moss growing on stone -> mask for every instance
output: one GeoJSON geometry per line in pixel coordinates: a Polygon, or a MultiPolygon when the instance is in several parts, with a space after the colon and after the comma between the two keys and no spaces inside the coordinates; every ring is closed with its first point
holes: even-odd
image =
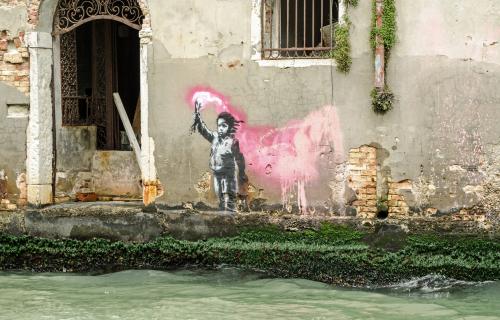
{"type": "Polygon", "coordinates": [[[465,280],[489,280],[500,279],[500,242],[492,240],[457,238],[444,238],[416,235],[401,238],[398,250],[389,251],[379,245],[372,245],[376,240],[376,236],[368,241],[363,233],[348,228],[325,224],[319,230],[285,231],[272,227],[244,231],[235,237],[213,238],[203,241],[188,241],[165,237],[144,244],[113,242],[98,239],[87,241],[65,240],[51,240],[29,237],[0,236],[0,269],[7,270],[18,269],[38,271],[57,271],[66,270],[78,272],[112,271],[128,269],[169,269],[187,266],[195,266],[203,268],[212,268],[222,264],[248,269],[264,270],[273,276],[302,278],[342,285],[365,285],[390,283],[413,277],[434,273],[465,280]]]}

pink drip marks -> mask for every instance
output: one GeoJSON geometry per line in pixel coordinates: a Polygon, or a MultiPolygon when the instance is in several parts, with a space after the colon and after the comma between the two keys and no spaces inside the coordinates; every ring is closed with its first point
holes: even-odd
{"type": "Polygon", "coordinates": [[[282,127],[262,126],[253,126],[247,123],[247,115],[240,109],[231,105],[228,99],[223,95],[211,88],[205,87],[195,87],[189,91],[186,99],[191,108],[194,108],[194,103],[197,99],[203,103],[203,109],[212,108],[218,113],[226,111],[230,113],[238,120],[244,121],[237,132],[236,137],[239,141],[240,149],[244,155],[248,171],[255,175],[259,176],[263,182],[273,186],[279,185],[282,192],[282,200],[284,205],[290,203],[291,195],[297,194],[297,204],[302,213],[307,213],[308,204],[306,194],[306,186],[320,178],[319,161],[324,151],[333,152],[337,159],[343,157],[343,149],[342,136],[336,109],[332,106],[325,106],[308,114],[304,119],[290,121],[282,127]]]}

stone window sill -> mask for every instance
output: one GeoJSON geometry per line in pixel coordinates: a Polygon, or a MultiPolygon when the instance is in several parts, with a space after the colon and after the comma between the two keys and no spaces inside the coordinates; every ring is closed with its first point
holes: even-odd
{"type": "Polygon", "coordinates": [[[319,66],[336,66],[335,60],[331,59],[277,59],[275,60],[256,60],[256,61],[260,67],[266,67],[287,68],[301,68],[319,66]]]}

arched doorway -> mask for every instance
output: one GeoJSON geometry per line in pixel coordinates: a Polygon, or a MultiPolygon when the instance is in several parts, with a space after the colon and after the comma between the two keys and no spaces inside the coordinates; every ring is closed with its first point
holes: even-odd
{"type": "Polygon", "coordinates": [[[56,122],[56,159],[55,194],[56,200],[63,201],[68,200],[139,199],[142,195],[141,175],[138,160],[130,149],[130,144],[113,99],[113,93],[118,92],[124,104],[129,121],[136,123],[135,136],[140,137],[139,103],[140,81],[139,36],[143,15],[136,1],[103,1],[61,0],[57,6],[54,23],[55,46],[60,54],[54,57],[54,71],[55,83],[54,87],[56,122]]]}
{"type": "Polygon", "coordinates": [[[58,36],[60,52],[60,58],[55,64],[59,63],[60,85],[61,123],[63,127],[96,126],[96,139],[95,143],[97,150],[125,150],[129,149],[123,125],[114,104],[113,97],[114,91],[119,93],[126,109],[128,117],[132,122],[135,118],[135,135],[140,136],[140,121],[136,121],[140,111],[139,98],[140,94],[139,42],[138,31],[128,26],[112,20],[92,20],[58,36]]]}
{"type": "Polygon", "coordinates": [[[135,164],[138,168],[135,180],[135,195],[140,197],[142,192],[147,195],[144,200],[147,205],[155,200],[156,174],[153,155],[154,145],[148,133],[148,109],[147,54],[151,39],[148,14],[143,0],[44,0],[39,6],[39,23],[27,37],[32,59],[30,75],[32,89],[30,93],[30,114],[27,169],[28,173],[28,200],[33,206],[51,203],[56,196],[75,195],[79,188],[90,193],[95,186],[107,181],[115,181],[116,191],[108,195],[130,195],[130,188],[120,189],[126,183],[114,179],[127,174],[127,170],[135,164]],[[142,143],[138,156],[115,157],[121,152],[127,154],[128,145],[123,133],[123,125],[118,117],[112,98],[112,92],[120,92],[130,121],[135,120],[136,133],[142,143]],[[109,170],[101,167],[102,172],[92,172],[92,163],[97,158],[101,163],[109,165],[109,170]],[[53,65],[51,86],[47,85],[49,67],[46,63],[49,57],[53,65]],[[49,138],[48,126],[54,127],[54,138],[49,138]],[[92,181],[92,176],[100,177],[99,181],[92,181]],[[47,20],[51,17],[52,23],[48,26],[47,20]],[[104,152],[97,156],[92,152],[104,152]],[[114,168],[114,162],[120,165],[114,168]]]}

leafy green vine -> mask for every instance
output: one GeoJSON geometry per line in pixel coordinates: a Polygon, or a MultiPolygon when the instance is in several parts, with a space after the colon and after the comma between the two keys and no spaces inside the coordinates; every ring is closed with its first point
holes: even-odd
{"type": "Polygon", "coordinates": [[[346,12],[344,16],[339,18],[344,20],[344,23],[338,23],[335,28],[334,33],[335,49],[330,52],[329,56],[334,59],[337,63],[337,71],[344,73],[349,73],[352,63],[351,53],[350,34],[350,28],[352,24],[348,16],[348,9],[351,7],[355,7],[359,4],[359,0],[345,0],[346,12]]]}
{"type": "MultiPolygon", "coordinates": [[[[376,12],[376,0],[373,0],[372,5],[372,24],[370,40],[371,45],[374,55],[377,44],[377,36],[381,40],[385,50],[385,61],[384,68],[386,68],[391,51],[396,42],[396,32],[397,28],[396,17],[396,11],[395,0],[383,0],[382,26],[379,28],[376,24],[377,17],[376,12]]],[[[394,100],[394,95],[386,84],[382,91],[375,88],[371,91],[372,104],[373,110],[378,113],[384,113],[392,109],[394,100]]]]}
{"type": "Polygon", "coordinates": [[[336,29],[334,34],[335,40],[335,48],[332,52],[331,57],[336,60],[337,64],[337,71],[344,73],[349,73],[352,63],[351,53],[350,36],[350,30],[351,23],[348,19],[344,24],[338,25],[336,29]]]}
{"type": "Polygon", "coordinates": [[[345,0],[344,2],[347,8],[352,7],[350,6],[355,7],[359,4],[359,0],[345,0]]]}
{"type": "Polygon", "coordinates": [[[396,42],[396,32],[397,28],[396,19],[396,11],[395,0],[383,0],[383,12],[382,19],[383,23],[381,28],[376,27],[376,22],[377,19],[376,14],[376,0],[373,0],[372,9],[372,22],[371,35],[370,40],[373,51],[375,51],[376,45],[376,38],[378,34],[380,36],[384,46],[387,60],[391,50],[396,42]]]}

